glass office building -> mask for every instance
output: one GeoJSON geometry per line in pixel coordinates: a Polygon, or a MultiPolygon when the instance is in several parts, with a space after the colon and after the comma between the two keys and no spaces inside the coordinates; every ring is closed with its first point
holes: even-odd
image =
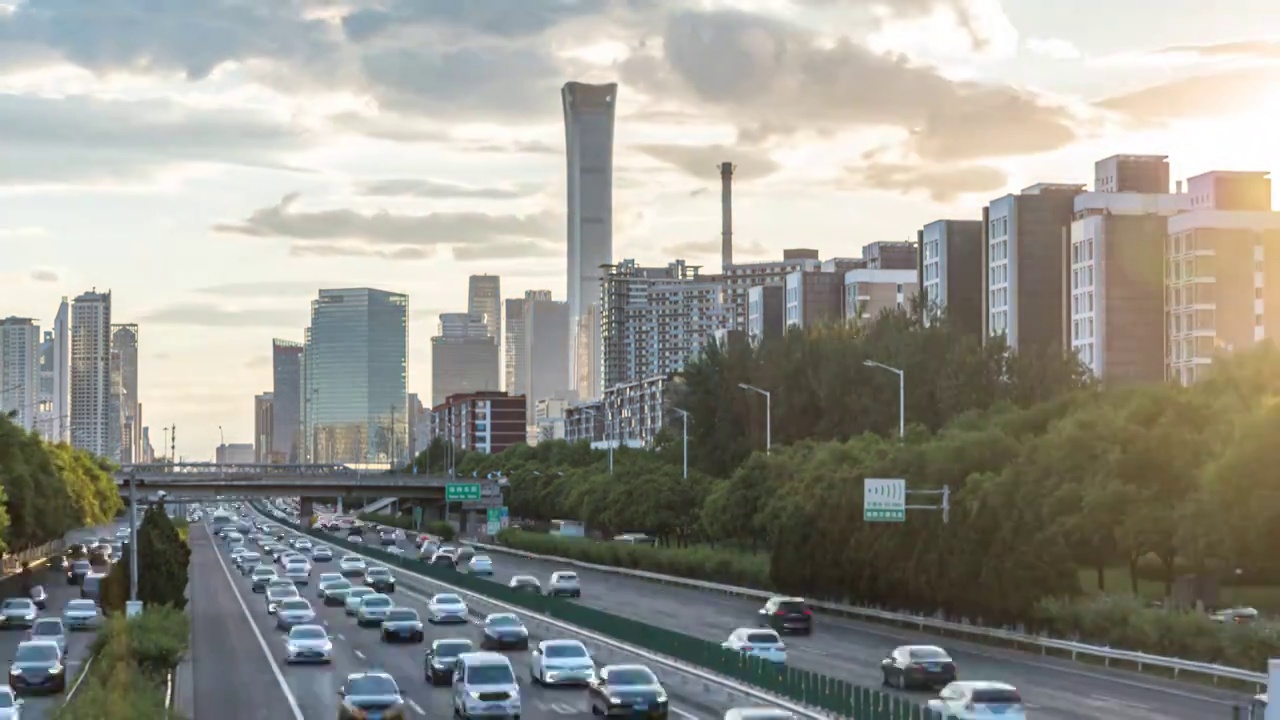
{"type": "Polygon", "coordinates": [[[321,290],[311,306],[311,324],[306,333],[304,384],[305,421],[312,462],[360,465],[382,465],[408,461],[406,373],[407,363],[407,296],[371,288],[321,290]]]}

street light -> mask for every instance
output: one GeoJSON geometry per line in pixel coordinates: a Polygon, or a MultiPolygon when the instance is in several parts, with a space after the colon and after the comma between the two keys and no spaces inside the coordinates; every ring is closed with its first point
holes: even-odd
{"type": "Polygon", "coordinates": [[[688,426],[689,412],[685,410],[677,408],[672,408],[672,410],[680,415],[682,419],[683,462],[683,478],[687,480],[688,474],[688,437],[687,432],[688,426]]]}
{"type": "Polygon", "coordinates": [[[899,436],[900,440],[905,440],[905,374],[903,370],[893,367],[868,359],[863,364],[868,367],[876,367],[897,374],[899,381],[899,436]]]}
{"type": "Polygon", "coordinates": [[[771,392],[759,388],[745,383],[739,383],[740,388],[750,392],[755,392],[764,396],[766,400],[766,455],[771,455],[771,392]]]}

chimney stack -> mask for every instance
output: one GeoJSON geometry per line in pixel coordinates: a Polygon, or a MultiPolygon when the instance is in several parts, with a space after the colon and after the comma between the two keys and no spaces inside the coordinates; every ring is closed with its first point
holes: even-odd
{"type": "Polygon", "coordinates": [[[722,182],[722,264],[725,271],[733,264],[732,224],[732,179],[735,167],[731,162],[724,162],[719,165],[722,182]]]}

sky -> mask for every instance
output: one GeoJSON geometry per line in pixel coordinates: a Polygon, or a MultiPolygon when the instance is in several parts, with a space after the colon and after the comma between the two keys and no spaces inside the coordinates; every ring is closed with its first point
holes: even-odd
{"type": "Polygon", "coordinates": [[[771,260],[788,247],[818,248],[825,257],[854,255],[868,242],[913,240],[921,225],[940,218],[976,218],[987,201],[1037,182],[1091,182],[1093,161],[1117,153],[1167,153],[1177,179],[1213,169],[1270,170],[1280,167],[1280,3],[1270,0],[1072,0],[269,0],[0,0],[0,316],[32,317],[50,328],[60,297],[111,289],[114,321],[141,325],[140,396],[157,445],[161,426],[178,425],[178,455],[205,461],[219,442],[251,442],[253,395],[271,389],[270,342],[275,337],[300,341],[317,288],[368,286],[409,294],[409,390],[430,395],[430,345],[440,312],[464,310],[468,275],[499,274],[505,298],[538,288],[565,298],[564,143],[559,87],[569,81],[620,83],[615,143],[614,256],[662,265],[678,257],[715,268],[719,249],[718,162],[735,162],[735,260],[771,260]]]}

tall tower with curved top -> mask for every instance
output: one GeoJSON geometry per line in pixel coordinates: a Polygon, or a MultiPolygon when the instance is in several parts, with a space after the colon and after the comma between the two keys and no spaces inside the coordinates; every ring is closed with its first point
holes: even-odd
{"type": "Polygon", "coordinates": [[[617,83],[596,85],[569,81],[561,90],[565,122],[567,174],[567,300],[569,315],[570,385],[584,401],[601,396],[600,295],[603,273],[600,266],[612,264],[612,192],[613,146],[617,83]]]}

